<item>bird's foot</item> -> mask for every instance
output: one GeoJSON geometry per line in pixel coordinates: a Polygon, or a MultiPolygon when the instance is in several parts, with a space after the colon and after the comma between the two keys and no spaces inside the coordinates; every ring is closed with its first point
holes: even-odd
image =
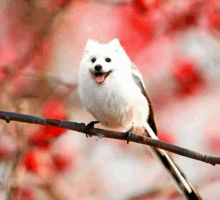
{"type": "Polygon", "coordinates": [[[127,140],[127,143],[128,145],[132,134],[134,134],[134,130],[132,125],[132,127],[129,131],[128,129],[126,136],[127,140]]]}
{"type": "Polygon", "coordinates": [[[98,141],[105,136],[102,134],[98,134],[97,137],[96,141],[98,141]]]}
{"type": "Polygon", "coordinates": [[[86,130],[85,131],[86,137],[91,137],[92,135],[88,133],[94,128],[95,123],[96,124],[101,122],[98,121],[92,121],[86,125],[86,130]]]}

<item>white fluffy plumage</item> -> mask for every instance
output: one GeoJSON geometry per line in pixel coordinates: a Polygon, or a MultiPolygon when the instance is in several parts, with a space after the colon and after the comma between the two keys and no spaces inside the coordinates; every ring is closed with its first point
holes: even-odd
{"type": "Polygon", "coordinates": [[[88,41],[85,50],[83,58],[80,65],[79,80],[79,84],[78,89],[80,98],[83,104],[90,113],[103,125],[111,129],[122,131],[126,131],[132,128],[132,126],[140,128],[144,126],[149,114],[149,107],[146,98],[142,95],[141,90],[135,83],[132,76],[132,71],[136,70],[131,66],[133,65],[131,61],[117,39],[116,39],[107,44],[99,44],[91,40],[88,41]],[[101,65],[104,72],[112,71],[103,83],[97,83],[94,76],[91,72],[97,64],[101,65]],[[106,63],[105,59],[110,58],[112,62],[106,63]],[[90,62],[92,58],[96,58],[95,63],[90,62]]]}

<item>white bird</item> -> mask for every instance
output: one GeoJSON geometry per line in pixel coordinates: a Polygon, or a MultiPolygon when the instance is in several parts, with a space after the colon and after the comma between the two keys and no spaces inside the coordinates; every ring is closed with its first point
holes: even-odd
{"type": "MultiPolygon", "coordinates": [[[[87,42],[82,60],[80,65],[78,90],[80,98],[87,111],[91,113],[98,121],[89,122],[86,133],[88,135],[89,131],[94,125],[96,123],[100,123],[109,129],[117,131],[128,131],[127,140],[129,143],[129,137],[132,132],[139,135],[146,136],[157,139],[157,132],[151,104],[146,92],[143,80],[141,74],[132,62],[121,45],[117,38],[106,44],[101,44],[90,39],[87,42]]],[[[159,149],[150,147],[172,176],[181,192],[183,192],[187,199],[193,200],[202,199],[177,166],[169,156],[166,151],[159,149]]]]}

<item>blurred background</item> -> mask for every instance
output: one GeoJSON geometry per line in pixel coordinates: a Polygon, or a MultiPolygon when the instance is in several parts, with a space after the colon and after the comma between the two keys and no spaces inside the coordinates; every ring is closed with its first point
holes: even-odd
{"type": "MultiPolygon", "coordinates": [[[[94,118],[82,107],[77,94],[77,80],[79,65],[86,41],[90,38],[104,44],[114,38],[118,38],[131,59],[143,74],[147,89],[154,108],[159,137],[161,140],[193,150],[219,156],[220,152],[220,62],[220,1],[200,0],[18,0],[0,0],[0,109],[52,118],[88,123],[94,118]]],[[[177,191],[172,181],[163,167],[149,152],[146,147],[142,145],[104,138],[96,142],[96,137],[86,138],[84,134],[58,128],[12,122],[8,124],[1,119],[0,126],[0,199],[28,200],[37,199],[47,200],[52,199],[59,200],[82,199],[97,200],[102,199],[119,200],[174,200],[185,199],[177,191]]],[[[220,167],[207,164],[177,155],[171,153],[174,159],[205,200],[215,200],[220,199],[220,167]]]]}

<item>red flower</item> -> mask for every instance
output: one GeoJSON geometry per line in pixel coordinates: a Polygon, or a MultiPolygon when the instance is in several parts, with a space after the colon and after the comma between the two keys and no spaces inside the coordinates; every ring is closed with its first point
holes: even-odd
{"type": "Polygon", "coordinates": [[[121,26],[119,30],[120,35],[118,36],[121,43],[131,59],[134,59],[136,55],[137,55],[145,48],[146,48],[153,36],[154,35],[153,30],[155,20],[152,18],[150,14],[143,14],[135,12],[129,5],[125,8],[118,8],[121,10],[117,11],[120,13],[119,16],[121,20],[121,26]]]}
{"type": "Polygon", "coordinates": [[[70,157],[67,156],[63,154],[61,155],[62,154],[57,154],[53,156],[53,160],[55,167],[56,168],[58,172],[62,172],[65,171],[70,168],[71,164],[71,162],[70,157]]]}
{"type": "Polygon", "coordinates": [[[31,188],[25,187],[16,187],[18,188],[14,188],[16,189],[14,190],[12,199],[15,200],[34,200],[34,197],[33,190],[29,189],[31,188]]]}
{"type": "MultiPolygon", "coordinates": [[[[66,129],[59,127],[51,126],[47,125],[49,126],[41,126],[29,139],[29,143],[30,145],[34,145],[43,148],[48,149],[50,144],[51,139],[53,139],[59,136],[65,132],[67,130],[66,129]]],[[[55,100],[51,100],[45,103],[43,110],[43,115],[45,118],[63,120],[67,120],[68,118],[67,119],[65,108],[61,101],[55,100]]]]}
{"type": "Polygon", "coordinates": [[[53,161],[48,150],[36,149],[32,150],[30,150],[23,155],[22,163],[21,164],[23,165],[27,172],[33,173],[38,175],[41,178],[46,180],[44,181],[48,181],[50,182],[54,176],[54,172],[53,161]]]}
{"type": "Polygon", "coordinates": [[[182,96],[194,94],[199,89],[204,85],[204,78],[202,75],[202,74],[193,62],[188,59],[182,58],[183,57],[179,57],[174,60],[173,65],[172,71],[172,75],[175,80],[177,84],[177,89],[176,91],[178,95],[182,96]]]}
{"type": "Polygon", "coordinates": [[[159,6],[160,1],[158,0],[133,0],[133,2],[132,3],[134,8],[138,11],[143,13],[148,11],[151,10],[158,8],[159,6]]]}
{"type": "Polygon", "coordinates": [[[216,29],[214,30],[220,31],[220,10],[218,9],[215,10],[211,13],[208,15],[208,20],[210,27],[216,29]]]}
{"type": "Polygon", "coordinates": [[[66,120],[67,120],[66,112],[65,108],[63,104],[64,103],[58,100],[48,100],[45,104],[43,110],[43,116],[47,118],[57,119],[66,120]]]}
{"type": "Polygon", "coordinates": [[[63,134],[66,130],[65,128],[50,126],[46,126],[44,130],[45,132],[45,134],[48,139],[52,138],[57,137],[63,134]]]}
{"type": "MultiPolygon", "coordinates": [[[[45,103],[43,110],[43,116],[46,118],[62,120],[68,120],[66,113],[66,110],[62,102],[58,100],[51,100],[45,103]]],[[[66,130],[66,129],[59,127],[50,126],[46,126],[44,130],[48,138],[51,138],[59,136],[65,132],[66,130]]]]}
{"type": "Polygon", "coordinates": [[[181,1],[177,1],[164,9],[166,10],[165,14],[167,17],[167,18],[169,25],[168,30],[171,31],[175,31],[184,30],[189,27],[191,26],[198,25],[200,14],[201,16],[203,4],[202,2],[193,2],[181,1]]]}
{"type": "Polygon", "coordinates": [[[40,126],[42,127],[39,127],[38,131],[32,135],[29,139],[29,144],[35,146],[42,147],[40,148],[48,149],[50,145],[50,140],[49,140],[47,135],[46,134],[46,129],[45,131],[46,127],[44,126],[40,126]]]}
{"type": "Polygon", "coordinates": [[[39,168],[39,166],[36,156],[37,156],[37,152],[33,151],[31,151],[27,152],[26,154],[24,154],[22,162],[23,165],[27,171],[37,173],[39,168]]]}

